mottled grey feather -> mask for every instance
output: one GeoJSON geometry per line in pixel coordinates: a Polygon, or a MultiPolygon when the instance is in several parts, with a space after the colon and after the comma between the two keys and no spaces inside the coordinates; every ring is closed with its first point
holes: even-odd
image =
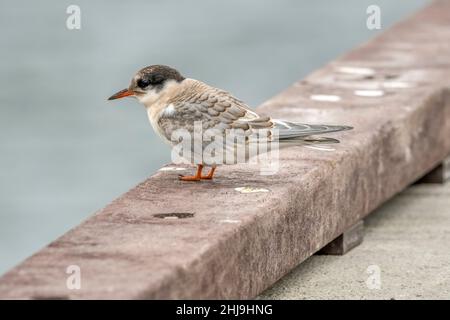
{"type": "MultiPolygon", "coordinates": [[[[171,114],[162,113],[158,121],[158,123],[167,139],[171,140],[172,131],[182,128],[190,132],[194,131],[194,124],[196,121],[201,122],[203,131],[211,128],[223,133],[229,129],[238,129],[242,130],[245,136],[250,136],[255,130],[262,129],[277,129],[280,142],[284,142],[288,141],[295,142],[312,135],[316,135],[352,129],[347,126],[325,125],[313,125],[296,123],[280,120],[272,119],[266,116],[260,116],[249,108],[245,103],[225,91],[207,85],[199,81],[195,81],[191,85],[180,92],[168,101],[168,105],[172,105],[175,111],[171,114]]],[[[333,138],[333,142],[338,141],[333,138]]]]}

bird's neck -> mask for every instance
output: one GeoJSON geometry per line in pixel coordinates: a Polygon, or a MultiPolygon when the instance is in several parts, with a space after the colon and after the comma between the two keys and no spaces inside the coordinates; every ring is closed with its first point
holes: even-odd
{"type": "Polygon", "coordinates": [[[163,88],[158,92],[150,92],[139,98],[139,101],[144,104],[147,109],[156,107],[154,105],[167,105],[169,101],[175,96],[181,92],[183,92],[190,79],[186,79],[180,82],[175,81],[171,81],[167,82],[163,88]]]}

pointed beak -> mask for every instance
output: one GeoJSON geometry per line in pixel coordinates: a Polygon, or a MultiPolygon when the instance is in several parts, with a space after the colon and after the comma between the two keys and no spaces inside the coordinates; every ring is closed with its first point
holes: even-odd
{"type": "Polygon", "coordinates": [[[128,89],[124,89],[116,93],[107,99],[109,100],[113,100],[129,96],[133,96],[134,94],[133,92],[128,89]]]}

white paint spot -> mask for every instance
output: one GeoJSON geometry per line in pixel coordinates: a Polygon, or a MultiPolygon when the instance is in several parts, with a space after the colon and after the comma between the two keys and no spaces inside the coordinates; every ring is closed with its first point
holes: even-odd
{"type": "Polygon", "coordinates": [[[380,97],[384,95],[384,91],[382,90],[355,90],[354,93],[356,96],[369,97],[380,97]]]}
{"type": "Polygon", "coordinates": [[[240,220],[226,219],[222,220],[220,220],[220,222],[225,223],[231,223],[233,224],[242,222],[240,220]]]}
{"type": "Polygon", "coordinates": [[[256,193],[265,192],[269,192],[269,190],[267,189],[262,188],[244,187],[239,187],[234,189],[234,190],[239,192],[242,193],[256,193]]]}
{"type": "Polygon", "coordinates": [[[369,76],[375,74],[375,70],[374,70],[370,68],[355,67],[346,66],[338,68],[338,71],[342,73],[352,74],[369,76]]]}
{"type": "Polygon", "coordinates": [[[311,95],[310,98],[312,100],[319,101],[336,102],[341,100],[341,97],[336,95],[331,95],[320,94],[316,95],[311,95]]]}
{"type": "Polygon", "coordinates": [[[412,87],[412,84],[406,82],[394,81],[390,81],[388,82],[384,82],[383,85],[384,88],[397,89],[409,88],[412,87]]]}
{"type": "Polygon", "coordinates": [[[185,168],[177,167],[164,167],[158,170],[161,171],[182,171],[186,170],[185,168]]]}
{"type": "Polygon", "coordinates": [[[167,216],[162,219],[166,220],[175,220],[180,219],[176,216],[167,216]]]}

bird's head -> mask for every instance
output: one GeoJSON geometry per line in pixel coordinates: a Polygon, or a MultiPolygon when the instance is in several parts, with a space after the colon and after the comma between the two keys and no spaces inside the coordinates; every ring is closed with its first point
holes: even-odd
{"type": "Polygon", "coordinates": [[[157,100],[160,95],[167,87],[181,83],[185,78],[176,70],[170,67],[162,65],[152,65],[139,70],[132,79],[128,88],[122,90],[111,96],[108,100],[112,100],[130,96],[135,97],[142,103],[146,105],[150,104],[156,100],[157,100]]]}

